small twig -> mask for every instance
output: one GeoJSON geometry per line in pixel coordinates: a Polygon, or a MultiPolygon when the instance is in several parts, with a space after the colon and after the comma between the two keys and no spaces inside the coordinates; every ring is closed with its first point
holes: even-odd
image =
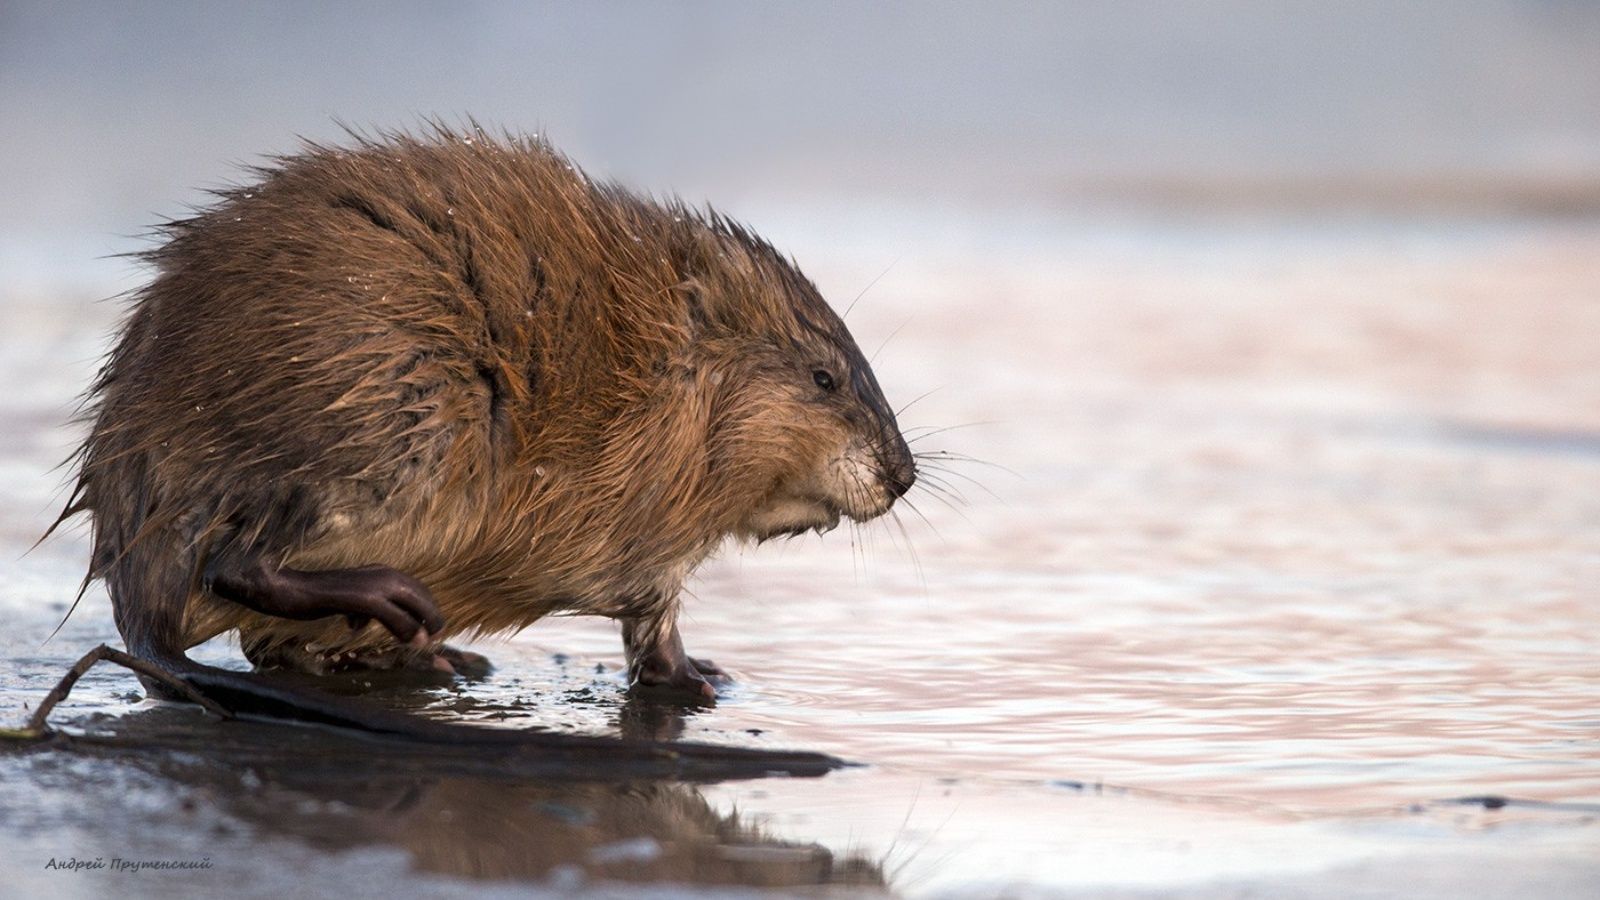
{"type": "Polygon", "coordinates": [[[102,644],[77,661],[46,696],[27,724],[25,733],[35,737],[42,737],[52,732],[47,723],[48,714],[61,702],[66,699],[79,679],[98,662],[109,661],[159,682],[210,712],[224,718],[232,718],[231,712],[205,696],[183,679],[153,664],[102,644]]]}

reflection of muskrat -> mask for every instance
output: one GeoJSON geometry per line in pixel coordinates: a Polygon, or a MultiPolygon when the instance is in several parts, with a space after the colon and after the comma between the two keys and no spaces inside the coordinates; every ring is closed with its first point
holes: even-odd
{"type": "MultiPolygon", "coordinates": [[[[680,591],[689,573],[730,535],[758,540],[882,515],[915,481],[914,461],[868,365],[842,322],[803,275],[766,243],[724,217],[594,183],[543,142],[440,131],[429,137],[358,138],[348,150],[314,145],[263,170],[258,184],[223,191],[215,207],[165,227],[168,242],[147,254],[159,273],[137,296],[123,333],[92,390],[92,424],[68,516],[86,510],[93,516],[92,577],[104,578],[129,650],[223,699],[282,698],[287,687],[190,662],[186,648],[236,628],[247,655],[260,666],[320,671],[353,666],[420,665],[448,670],[468,657],[436,643],[443,636],[519,629],[550,613],[592,613],[620,620],[632,682],[712,697],[717,669],[685,656],[676,623],[680,591]]],[[[291,691],[290,707],[314,695],[291,691]]]]}

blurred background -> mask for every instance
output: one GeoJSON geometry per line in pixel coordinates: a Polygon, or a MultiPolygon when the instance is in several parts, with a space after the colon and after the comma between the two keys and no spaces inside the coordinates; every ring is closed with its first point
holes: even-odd
{"type": "Polygon", "coordinates": [[[1082,210],[1090,203],[1180,208],[1503,209],[1590,211],[1600,200],[1600,7],[1580,0],[1407,3],[1146,2],[797,4],[253,3],[63,4],[10,1],[0,7],[0,235],[5,291],[85,283],[99,291],[122,270],[95,258],[137,246],[127,236],[203,197],[198,189],[239,177],[238,164],[295,148],[295,136],[338,139],[340,125],[401,127],[433,115],[546,134],[596,173],[655,191],[709,199],[742,213],[776,201],[875,201],[966,209],[1082,210]]]}
{"type": "MultiPolygon", "coordinates": [[[[707,785],[692,797],[771,834],[867,858],[905,892],[994,895],[1022,886],[1089,895],[1347,896],[1405,885],[1410,896],[1587,896],[1600,881],[1600,679],[1600,4],[1575,0],[1382,2],[762,3],[4,3],[0,7],[0,516],[1,701],[14,720],[86,646],[117,638],[98,586],[50,643],[88,557],[81,529],[21,556],[55,515],[64,459],[81,433],[66,421],[106,347],[120,305],[96,301],[138,287],[148,273],[120,254],[150,246],[140,235],[263,158],[358,127],[416,128],[429,116],[544,134],[595,175],[721,207],[794,256],[848,320],[917,449],[933,452],[899,519],[714,560],[694,581],[684,639],[739,678],[717,707],[656,722],[663,736],[820,749],[872,765],[819,780],[707,785]]],[[[129,821],[75,817],[80,783],[0,768],[0,820],[56,822],[35,831],[0,825],[17,872],[88,834],[113,853],[207,851],[269,891],[287,870],[397,891],[408,887],[389,857],[323,857],[315,840],[261,851],[287,819],[242,788],[233,844],[152,800],[129,821]]],[[[487,644],[503,675],[413,699],[444,715],[597,732],[627,730],[618,640],[609,622],[541,622],[507,644],[487,644]]],[[[141,701],[125,675],[94,672],[62,715],[128,715],[141,701]]],[[[471,846],[405,858],[437,875],[491,875],[471,846]]],[[[279,786],[305,829],[357,833],[347,820],[303,812],[324,798],[279,786]]],[[[199,654],[238,666],[238,649],[218,640],[199,654]]],[[[575,857],[596,878],[621,871],[575,857]]]]}

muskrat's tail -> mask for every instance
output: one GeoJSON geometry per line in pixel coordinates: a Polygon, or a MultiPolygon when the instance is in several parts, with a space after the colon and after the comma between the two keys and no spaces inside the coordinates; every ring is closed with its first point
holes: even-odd
{"type": "MultiPolygon", "coordinates": [[[[129,647],[134,656],[151,663],[233,717],[334,727],[428,742],[473,743],[524,743],[516,733],[432,721],[417,716],[391,711],[310,689],[286,684],[262,675],[219,668],[194,661],[180,652],[142,650],[129,647]]],[[[157,679],[140,676],[150,694],[164,700],[187,701],[194,699],[157,679]]]]}

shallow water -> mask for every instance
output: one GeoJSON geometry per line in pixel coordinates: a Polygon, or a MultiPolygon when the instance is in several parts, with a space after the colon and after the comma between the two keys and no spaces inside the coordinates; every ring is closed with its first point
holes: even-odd
{"type": "MultiPolygon", "coordinates": [[[[32,871],[79,840],[146,851],[213,846],[219,870],[295,869],[360,871],[371,890],[410,877],[446,893],[474,875],[564,889],[590,877],[794,885],[817,881],[911,893],[1289,892],[1331,896],[1403,886],[1417,894],[1588,895],[1600,881],[1600,320],[1600,223],[1585,221],[1079,221],[1010,212],[983,218],[778,207],[749,213],[841,306],[894,262],[849,315],[864,348],[889,339],[874,365],[892,401],[915,401],[902,424],[937,428],[915,446],[986,461],[940,461],[894,523],[728,553],[699,573],[686,611],[685,642],[737,676],[714,710],[676,710],[625,703],[615,627],[584,619],[542,623],[507,641],[478,644],[500,667],[487,681],[379,693],[388,702],[495,724],[821,750],[864,765],[822,777],[652,786],[649,809],[693,807],[692,820],[724,824],[710,844],[601,828],[569,853],[495,861],[453,831],[349,817],[363,802],[292,766],[258,763],[279,804],[226,798],[239,774],[217,761],[118,768],[112,759],[2,758],[0,764],[42,791],[4,790],[13,867],[32,871]],[[64,799],[88,784],[146,799],[126,828],[82,817],[64,799]],[[717,862],[669,867],[676,846],[714,847],[717,862]],[[728,860],[759,858],[785,869],[749,875],[728,860]],[[204,814],[171,807],[198,784],[204,814]],[[357,851],[328,841],[341,828],[363,835],[357,851]],[[624,871],[630,853],[660,868],[624,871]],[[333,795],[344,810],[301,807],[333,795]]],[[[92,369],[110,310],[53,298],[15,298],[4,343],[0,557],[17,558],[48,521],[52,466],[73,440],[59,424],[92,369]]],[[[70,533],[6,568],[0,701],[17,721],[71,658],[115,633],[98,587],[47,645],[85,563],[81,533],[70,533]]],[[[464,774],[410,808],[516,823],[519,808],[614,810],[592,791],[527,797],[464,774]]],[[[96,670],[56,718],[86,728],[154,714],[126,673],[96,670]]],[[[236,649],[216,641],[202,655],[236,661],[236,649]]],[[[70,883],[92,893],[94,872],[70,883]]]]}

